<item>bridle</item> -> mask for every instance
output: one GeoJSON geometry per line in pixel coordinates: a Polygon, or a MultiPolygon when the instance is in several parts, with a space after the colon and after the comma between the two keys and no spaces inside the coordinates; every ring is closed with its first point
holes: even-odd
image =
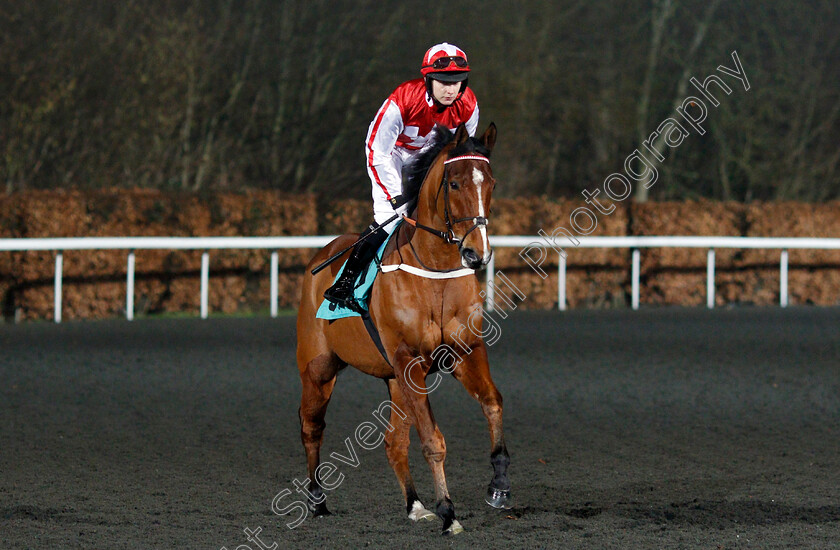
{"type": "MultiPolygon", "coordinates": [[[[463,244],[470,233],[489,224],[488,218],[480,216],[453,219],[451,213],[449,193],[448,164],[463,160],[476,160],[490,163],[489,159],[481,155],[461,155],[444,161],[444,170],[440,185],[437,191],[435,200],[437,204],[442,190],[444,195],[444,220],[446,227],[446,231],[441,231],[435,228],[424,225],[404,215],[402,219],[412,226],[430,233],[442,239],[446,244],[458,246],[459,255],[462,251],[463,244]],[[474,224],[459,239],[454,233],[454,224],[471,222],[474,224]]],[[[430,268],[421,261],[409,239],[410,247],[416,259],[424,268],[430,271],[441,272],[455,271],[454,269],[446,270],[439,270],[430,268]]]]}
{"type": "Polygon", "coordinates": [[[460,252],[463,246],[463,242],[471,232],[483,226],[487,226],[489,222],[488,218],[480,216],[452,219],[449,196],[449,188],[448,169],[445,165],[462,160],[477,160],[489,163],[489,159],[480,155],[463,155],[449,159],[444,162],[444,172],[437,192],[435,202],[439,199],[442,190],[444,194],[444,220],[446,227],[446,231],[441,231],[437,229],[420,224],[414,220],[405,216],[403,218],[406,222],[415,227],[428,232],[440,238],[447,244],[453,244],[458,246],[460,252]],[[456,223],[473,222],[473,226],[469,228],[465,234],[460,238],[455,235],[453,227],[456,223]]]}
{"type": "Polygon", "coordinates": [[[447,234],[445,241],[450,244],[457,244],[460,253],[464,241],[471,232],[483,226],[487,226],[489,222],[488,218],[480,216],[455,219],[451,219],[449,196],[449,186],[447,165],[453,162],[463,160],[477,160],[489,163],[489,159],[480,155],[463,155],[449,159],[444,162],[444,172],[439,190],[436,195],[439,196],[442,188],[444,193],[444,211],[447,234]],[[474,223],[460,239],[456,237],[453,229],[453,225],[458,223],[469,222],[470,220],[474,223]]]}

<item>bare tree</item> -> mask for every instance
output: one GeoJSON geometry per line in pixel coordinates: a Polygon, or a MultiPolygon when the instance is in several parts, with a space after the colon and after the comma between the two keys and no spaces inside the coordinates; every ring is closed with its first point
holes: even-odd
{"type": "MultiPolygon", "coordinates": [[[[656,68],[659,62],[669,21],[677,10],[673,0],[654,0],[654,9],[651,24],[652,29],[650,46],[647,62],[647,68],[638,105],[636,130],[638,147],[641,148],[644,141],[648,139],[651,131],[650,110],[652,84],[656,74],[656,68]]],[[[682,60],[682,73],[679,79],[672,104],[673,109],[679,106],[686,96],[690,79],[695,69],[698,50],[703,43],[721,0],[712,0],[708,4],[702,17],[696,22],[693,37],[682,60]]],[[[651,189],[644,185],[636,185],[633,198],[638,202],[647,202],[651,189]]],[[[650,144],[658,156],[663,156],[666,147],[664,139],[659,139],[650,144]]]]}

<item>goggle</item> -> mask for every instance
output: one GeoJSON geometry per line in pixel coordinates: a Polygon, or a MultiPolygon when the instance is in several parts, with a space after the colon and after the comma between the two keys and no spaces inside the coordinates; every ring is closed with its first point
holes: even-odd
{"type": "Polygon", "coordinates": [[[440,70],[448,68],[453,62],[457,68],[467,68],[468,64],[467,60],[463,57],[459,56],[452,56],[450,57],[442,57],[437,59],[430,65],[426,65],[425,68],[429,68],[430,67],[436,70],[440,70]]]}

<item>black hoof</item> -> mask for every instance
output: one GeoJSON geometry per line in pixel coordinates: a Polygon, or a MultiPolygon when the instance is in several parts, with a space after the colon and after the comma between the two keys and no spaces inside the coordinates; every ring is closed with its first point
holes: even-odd
{"type": "Polygon", "coordinates": [[[491,486],[488,488],[487,495],[485,499],[488,504],[493,507],[499,509],[510,509],[512,506],[511,490],[503,490],[494,488],[491,486]]]}
{"type": "Polygon", "coordinates": [[[317,504],[310,501],[307,504],[310,511],[313,517],[326,516],[333,514],[327,509],[325,501],[317,504]]]}

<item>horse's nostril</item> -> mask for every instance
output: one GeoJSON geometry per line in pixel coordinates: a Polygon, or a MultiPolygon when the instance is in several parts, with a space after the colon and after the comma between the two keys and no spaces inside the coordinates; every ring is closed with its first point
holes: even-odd
{"type": "Polygon", "coordinates": [[[473,268],[481,264],[481,257],[473,250],[469,248],[464,248],[461,253],[463,259],[467,265],[473,268]]]}

